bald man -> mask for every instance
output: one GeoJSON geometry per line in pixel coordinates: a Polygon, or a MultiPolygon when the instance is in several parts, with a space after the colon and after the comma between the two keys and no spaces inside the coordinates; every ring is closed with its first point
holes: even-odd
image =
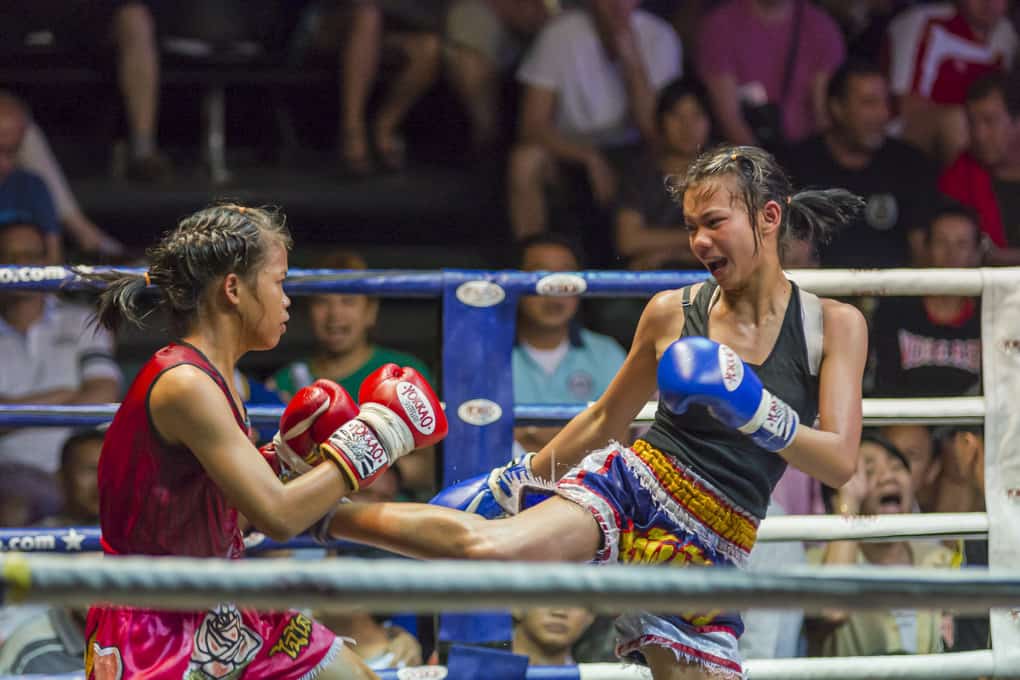
{"type": "Polygon", "coordinates": [[[16,167],[16,158],[29,124],[28,109],[21,100],[9,92],[0,91],[0,224],[25,223],[37,225],[44,232],[45,260],[51,263],[59,262],[61,258],[60,229],[53,200],[44,182],[38,175],[16,167]]]}

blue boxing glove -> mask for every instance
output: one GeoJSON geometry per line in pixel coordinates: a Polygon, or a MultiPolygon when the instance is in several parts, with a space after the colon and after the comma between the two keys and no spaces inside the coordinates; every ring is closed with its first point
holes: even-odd
{"type": "Polygon", "coordinates": [[[687,337],[674,342],[665,351],[658,365],[657,377],[661,398],[666,408],[675,414],[683,413],[692,404],[703,404],[715,418],[747,435],[761,447],[774,452],[781,451],[791,444],[799,424],[799,417],[791,406],[765,389],[754,371],[730,348],[703,337],[687,337]]]}
{"type": "Polygon", "coordinates": [[[543,500],[551,493],[551,484],[535,477],[531,467],[531,461],[536,454],[529,453],[518,461],[511,460],[508,464],[483,474],[462,481],[439,492],[429,503],[474,513],[492,519],[514,514],[543,500]]]}

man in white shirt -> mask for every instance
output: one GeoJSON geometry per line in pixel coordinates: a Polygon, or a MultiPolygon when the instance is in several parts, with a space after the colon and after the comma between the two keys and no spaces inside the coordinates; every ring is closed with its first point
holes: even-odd
{"type": "MultiPolygon", "coordinates": [[[[52,295],[30,291],[3,291],[0,295],[0,356],[4,365],[0,375],[0,403],[65,405],[114,402],[119,395],[120,371],[113,358],[113,341],[109,333],[92,327],[90,323],[91,310],[64,302],[52,295]]],[[[61,445],[71,431],[67,428],[48,427],[7,430],[0,438],[0,462],[26,464],[51,473],[57,470],[61,445]]],[[[0,225],[0,264],[34,265],[46,262],[42,231],[33,224],[17,221],[0,225]]]]}
{"type": "Polygon", "coordinates": [[[510,156],[508,197],[513,234],[519,239],[545,231],[547,219],[544,191],[561,163],[582,167],[597,204],[608,205],[615,196],[619,169],[611,161],[627,159],[619,151],[655,141],[654,109],[657,90],[681,73],[681,48],[678,36],[669,24],[637,8],[635,0],[599,0],[610,7],[611,11],[568,10],[546,23],[516,74],[523,87],[519,141],[510,156]]]}

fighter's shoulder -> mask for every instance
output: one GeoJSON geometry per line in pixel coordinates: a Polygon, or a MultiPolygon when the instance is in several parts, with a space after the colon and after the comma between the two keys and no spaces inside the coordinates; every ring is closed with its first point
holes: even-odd
{"type": "Polygon", "coordinates": [[[698,283],[687,287],[662,291],[654,295],[647,304],[643,316],[643,321],[646,325],[656,329],[668,329],[672,331],[678,327],[682,329],[685,318],[685,298],[688,302],[694,300],[703,284],[698,283]]]}
{"type": "Polygon", "coordinates": [[[867,329],[867,322],[861,311],[855,306],[829,298],[820,298],[823,317],[824,336],[826,340],[837,338],[852,339],[863,333],[866,337],[867,329]]]}

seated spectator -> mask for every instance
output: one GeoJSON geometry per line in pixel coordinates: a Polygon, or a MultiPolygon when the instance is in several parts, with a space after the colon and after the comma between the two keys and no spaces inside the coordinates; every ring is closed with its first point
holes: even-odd
{"type": "MultiPolygon", "coordinates": [[[[515,403],[587,404],[601,396],[623,362],[626,354],[615,340],[581,327],[575,319],[580,305],[579,297],[547,296],[525,296],[519,302],[516,343],[512,352],[512,370],[515,403]]],[[[536,235],[521,244],[518,266],[521,270],[559,272],[580,270],[578,252],[567,239],[555,235],[536,235]]],[[[537,451],[552,438],[560,428],[555,426],[523,426],[515,428],[515,440],[526,451],[537,451]]]]}
{"type": "MultiPolygon", "coordinates": [[[[43,249],[40,259],[32,260],[31,264],[56,264],[62,260],[60,229],[52,198],[43,180],[37,175],[17,167],[17,159],[30,123],[28,110],[22,101],[11,93],[0,90],[0,223],[10,223],[17,220],[37,225],[43,232],[43,249]]],[[[17,264],[10,260],[4,260],[5,263],[17,264]]]]}
{"type": "MultiPolygon", "coordinates": [[[[806,627],[809,635],[809,656],[855,656],[938,653],[944,650],[942,613],[935,611],[901,609],[890,611],[829,611],[806,627]]],[[[911,512],[915,504],[908,459],[892,443],[879,435],[866,432],[862,439],[858,471],[850,481],[836,492],[832,499],[833,509],[843,514],[855,515],[896,514],[911,512]]],[[[848,565],[865,564],[883,566],[951,567],[952,553],[941,545],[928,541],[863,542],[851,541],[835,541],[809,553],[809,560],[826,565],[848,565]]]]}
{"type": "Polygon", "coordinates": [[[0,527],[28,527],[59,511],[61,504],[60,490],[50,474],[34,466],[17,463],[1,462],[0,467],[0,527]]]}
{"type": "Polygon", "coordinates": [[[842,187],[863,197],[868,204],[860,217],[850,226],[836,233],[830,243],[820,246],[820,259],[823,266],[846,267],[903,267],[911,263],[911,253],[921,253],[926,212],[935,188],[937,170],[934,164],[915,147],[887,136],[885,130],[890,118],[887,81],[880,69],[866,62],[848,61],[837,69],[827,85],[827,102],[830,126],[827,130],[792,147],[782,160],[796,185],[805,188],[842,187]]]}
{"type": "Polygon", "coordinates": [[[549,8],[545,0],[452,0],[446,15],[446,36],[449,44],[444,53],[451,84],[464,105],[471,125],[473,147],[477,153],[489,148],[498,140],[504,125],[510,121],[500,119],[501,77],[519,60],[525,49],[550,16],[549,8]]]}
{"type": "Polygon", "coordinates": [[[881,428],[880,433],[900,450],[908,460],[917,507],[922,512],[935,512],[937,507],[938,487],[942,464],[939,448],[935,446],[930,429],[921,425],[890,425],[881,428]]]}
{"type": "Polygon", "coordinates": [[[17,676],[32,675],[81,673],[85,651],[86,610],[57,607],[45,607],[34,611],[20,620],[0,647],[0,673],[17,676]]]}
{"type": "Polygon", "coordinates": [[[439,19],[428,16],[433,10],[417,1],[385,2],[378,0],[321,0],[309,4],[303,24],[311,27],[312,34],[307,40],[311,52],[300,57],[340,51],[341,120],[340,125],[341,160],[345,171],[356,176],[369,175],[380,169],[390,171],[401,170],[406,162],[406,145],[400,129],[409,110],[434,85],[440,70],[439,19]],[[387,85],[382,100],[368,124],[368,104],[379,76],[383,47],[398,51],[401,59],[387,85]]]}
{"type": "MultiPolygon", "coordinates": [[[[4,370],[0,372],[0,403],[67,405],[116,402],[119,393],[120,371],[113,357],[113,340],[109,333],[93,327],[91,309],[67,303],[52,294],[12,289],[0,294],[0,354],[4,359],[4,370]]],[[[0,462],[18,462],[52,473],[58,468],[61,446],[68,436],[69,428],[47,427],[16,429],[0,436],[0,462]]],[[[43,231],[37,225],[25,223],[0,225],[0,262],[25,265],[42,264],[45,259],[43,231]]]]}
{"type": "Polygon", "coordinates": [[[60,466],[57,475],[63,494],[63,507],[60,513],[43,519],[39,525],[51,527],[80,526],[99,526],[98,464],[104,440],[104,432],[99,429],[80,430],[72,435],[64,442],[61,451],[60,466]]]}
{"type": "Polygon", "coordinates": [[[572,654],[572,649],[594,619],[593,613],[587,609],[578,607],[539,607],[525,610],[515,609],[512,613],[514,623],[511,647],[513,653],[528,656],[529,665],[544,666],[562,666],[575,664],[572,654]]]}
{"type": "Polygon", "coordinates": [[[30,121],[19,151],[16,162],[18,167],[38,175],[44,182],[54,202],[58,220],[64,228],[75,240],[79,249],[87,253],[103,256],[116,256],[124,254],[124,246],[119,241],[96,226],[83,212],[69,186],[60,165],[57,161],[42,131],[34,121],[30,121]]]}
{"type": "MultiPolygon", "coordinates": [[[[276,372],[270,382],[270,388],[277,392],[284,403],[288,402],[297,391],[320,378],[330,379],[338,383],[356,399],[363,380],[382,365],[392,363],[416,369],[433,385],[431,373],[422,361],[406,353],[379,346],[371,341],[370,333],[376,322],[379,309],[379,300],[364,295],[328,294],[309,295],[305,302],[315,344],[312,356],[293,362],[276,372]]],[[[435,484],[435,452],[431,447],[397,461],[402,477],[409,488],[422,494],[431,493],[435,484]]],[[[360,255],[350,252],[336,252],[319,260],[315,265],[321,268],[363,270],[368,267],[360,255]]]]}
{"type": "Polygon", "coordinates": [[[759,145],[774,149],[800,140],[825,128],[827,123],[825,100],[826,84],[830,75],[845,59],[844,39],[834,20],[811,2],[804,0],[725,0],[705,17],[700,33],[697,58],[698,75],[707,87],[720,135],[733,144],[759,145]]]}
{"type": "Polygon", "coordinates": [[[711,128],[705,91],[699,83],[689,77],[672,81],[659,92],[656,108],[656,123],[660,145],[658,153],[643,160],[634,171],[623,177],[616,217],[616,242],[618,255],[625,259],[627,269],[638,270],[701,268],[691,251],[681,207],[666,189],[667,178],[671,175],[682,176],[697,154],[704,149],[709,140],[711,128]]]}
{"type": "Polygon", "coordinates": [[[939,178],[939,190],[973,209],[979,214],[981,228],[990,246],[985,258],[988,264],[1020,265],[1020,93],[1001,77],[992,76],[975,82],[967,94],[966,109],[970,132],[970,148],[961,153],[939,178]]]}
{"type": "Polygon", "coordinates": [[[513,234],[518,240],[547,230],[548,224],[545,190],[571,168],[582,170],[596,204],[606,208],[616,196],[620,168],[634,160],[642,139],[651,143],[655,138],[654,112],[656,91],[679,74],[681,66],[681,47],[675,31],[662,20],[634,7],[635,0],[604,0],[607,7],[611,4],[613,12],[595,12],[578,9],[565,11],[545,24],[516,74],[523,87],[519,139],[509,158],[508,201],[513,234]]]}
{"type": "MultiPolygon", "coordinates": [[[[871,325],[875,381],[874,396],[909,397],[957,396],[980,393],[981,377],[980,299],[960,296],[926,296],[905,298],[886,297],[880,300],[871,325]]],[[[976,216],[967,208],[955,204],[938,208],[925,235],[931,267],[976,267],[980,261],[980,232],[976,216]]]]}
{"type": "Polygon", "coordinates": [[[891,22],[888,29],[887,44],[890,83],[901,119],[903,137],[944,163],[950,162],[967,144],[967,130],[962,109],[969,86],[984,75],[1010,69],[1017,47],[1017,34],[1005,15],[1006,3],[1001,0],[957,0],[950,2],[921,4],[906,10],[891,22]]]}

